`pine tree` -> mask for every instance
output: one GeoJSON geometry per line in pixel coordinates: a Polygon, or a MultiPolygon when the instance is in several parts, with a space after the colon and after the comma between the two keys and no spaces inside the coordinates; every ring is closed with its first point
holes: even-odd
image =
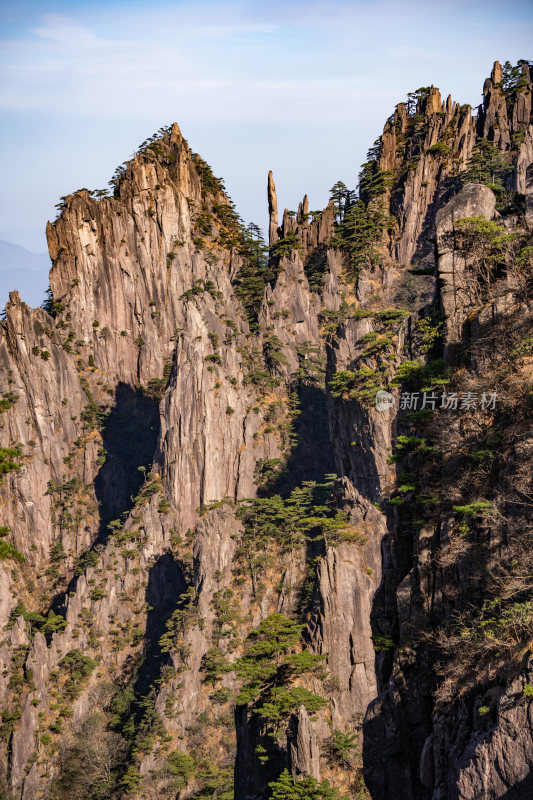
{"type": "Polygon", "coordinates": [[[514,67],[509,61],[505,62],[502,69],[502,79],[501,88],[504,93],[509,96],[519,91],[523,88],[527,86],[527,80],[523,68],[524,66],[529,67],[531,63],[527,60],[521,58],[514,67]]]}
{"type": "Polygon", "coordinates": [[[478,137],[465,171],[459,175],[461,186],[471,182],[480,183],[494,187],[504,188],[506,179],[513,169],[509,154],[495,147],[493,143],[486,139],[478,137]]]}
{"type": "Polygon", "coordinates": [[[291,776],[288,770],[284,770],[277,780],[268,784],[272,791],[271,796],[272,800],[349,800],[346,796],[340,794],[339,790],[334,787],[326,780],[320,782],[313,778],[308,776],[302,780],[297,780],[291,776]]]}
{"type": "Polygon", "coordinates": [[[341,181],[337,181],[330,190],[330,199],[332,202],[335,209],[336,219],[339,224],[342,220],[353,199],[353,192],[347,188],[345,184],[341,181]]]}
{"type": "Polygon", "coordinates": [[[243,683],[236,701],[238,705],[250,704],[255,712],[277,726],[294,710],[304,705],[309,712],[317,711],[327,703],[325,699],[303,687],[291,685],[295,678],[302,675],[315,673],[322,670],[323,657],[311,653],[303,649],[302,633],[304,626],[278,613],[270,614],[247,638],[245,653],[234,663],[234,671],[243,683]]]}

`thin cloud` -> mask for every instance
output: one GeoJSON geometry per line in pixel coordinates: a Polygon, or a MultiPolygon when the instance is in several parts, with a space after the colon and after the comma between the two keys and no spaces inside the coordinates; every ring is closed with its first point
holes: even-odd
{"type": "MultiPolygon", "coordinates": [[[[159,109],[176,106],[205,119],[258,120],[268,106],[270,116],[296,118],[300,112],[307,120],[307,98],[313,93],[318,107],[338,99],[391,98],[399,100],[420,82],[408,76],[424,71],[424,81],[436,84],[448,51],[446,21],[431,37],[431,47],[417,44],[410,15],[391,2],[306,4],[296,2],[276,3],[276,17],[282,20],[278,25],[265,20],[264,9],[246,3],[238,5],[201,2],[164,8],[152,3],[149,13],[137,9],[126,16],[111,4],[88,24],[86,18],[46,13],[25,38],[4,42],[2,59],[4,80],[0,93],[0,104],[5,110],[58,112],[87,117],[151,116],[159,109]],[[371,40],[364,32],[384,15],[390,22],[371,40]],[[402,70],[405,74],[404,85],[398,88],[402,70]],[[210,20],[204,24],[197,22],[204,16],[210,20]]],[[[422,3],[411,3],[422,23],[429,13],[422,3]]],[[[456,57],[457,67],[461,71],[461,57],[456,57]]],[[[331,111],[345,118],[344,110],[331,111]]]]}
{"type": "Polygon", "coordinates": [[[24,1],[10,5],[0,56],[0,103],[4,116],[1,153],[5,206],[0,221],[4,227],[38,225],[53,214],[57,197],[80,185],[101,186],[134,146],[160,125],[176,120],[193,146],[212,163],[216,174],[223,175],[244,218],[260,220],[264,212],[264,178],[267,169],[275,168],[282,203],[294,204],[306,190],[315,208],[326,202],[328,189],[337,178],[353,182],[367,150],[396,104],[418,86],[432,83],[461,103],[477,97],[494,61],[530,56],[532,10],[530,2],[516,0],[512,16],[494,0],[474,0],[467,6],[457,0],[442,0],[436,25],[434,8],[421,0],[409,0],[401,5],[391,0],[270,0],[268,5],[246,0],[223,2],[219,0],[153,0],[148,4],[118,0],[24,1]],[[64,13],[45,13],[53,8],[64,13]]]}
{"type": "MultiPolygon", "coordinates": [[[[211,51],[203,53],[205,61],[198,57],[198,43],[192,49],[183,31],[180,40],[188,44],[105,38],[66,17],[47,16],[42,25],[32,30],[38,39],[11,42],[4,56],[4,84],[0,92],[0,106],[14,110],[35,109],[65,111],[77,115],[114,117],[132,113],[132,104],[148,116],[165,104],[185,107],[192,112],[194,107],[199,118],[211,118],[217,113],[221,119],[256,120],[265,115],[265,104],[273,104],[277,114],[293,119],[311,112],[307,107],[310,97],[317,106],[335,101],[367,97],[373,94],[368,76],[346,78],[337,76],[322,78],[312,75],[276,76],[284,71],[278,67],[272,78],[265,79],[256,58],[255,69],[244,73],[240,66],[221,59],[220,67],[213,68],[219,56],[211,51]]],[[[221,31],[224,36],[242,36],[244,32],[260,36],[274,31],[274,26],[248,25],[208,27],[201,32],[207,38],[221,31]]],[[[200,36],[200,28],[195,27],[196,36],[200,36]]]]}
{"type": "Polygon", "coordinates": [[[82,47],[100,46],[102,42],[93,34],[91,30],[66,17],[55,15],[44,15],[43,20],[44,24],[40,27],[31,29],[31,32],[35,34],[39,38],[54,42],[66,48],[72,49],[82,47]]]}

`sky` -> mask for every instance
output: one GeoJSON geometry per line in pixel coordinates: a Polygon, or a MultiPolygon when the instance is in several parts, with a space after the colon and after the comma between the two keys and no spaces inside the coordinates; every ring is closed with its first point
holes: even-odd
{"type": "Polygon", "coordinates": [[[266,226],[266,172],[273,169],[280,206],[294,209],[305,192],[309,195],[311,210],[326,206],[329,188],[339,179],[355,187],[359,167],[394,107],[418,86],[434,84],[458,101],[479,105],[484,78],[489,75],[493,62],[533,57],[533,5],[530,1],[500,2],[392,2],[288,0],[221,2],[214,0],[91,1],[3,0],[0,4],[0,110],[3,122],[0,133],[0,237],[39,253],[45,250],[44,230],[47,219],[53,219],[58,198],[81,187],[105,188],[117,165],[130,157],[139,144],[161,126],[177,121],[192,149],[201,154],[224,181],[243,219],[266,226]]]}

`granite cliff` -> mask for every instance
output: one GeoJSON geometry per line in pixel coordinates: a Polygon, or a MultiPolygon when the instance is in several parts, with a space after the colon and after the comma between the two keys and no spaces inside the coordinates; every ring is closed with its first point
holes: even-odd
{"type": "Polygon", "coordinates": [[[274,175],[268,174],[269,250],[255,225],[244,226],[218,177],[184,139],[177,124],[156,133],[115,173],[109,193],[80,190],[62,199],[57,219],[46,227],[52,265],[49,298],[42,309],[29,309],[13,291],[0,327],[0,695],[2,699],[0,793],[4,800],[138,798],[254,800],[306,797],[388,800],[516,800],[533,794],[533,630],[531,488],[533,173],[532,69],[527,62],[502,67],[496,61],[476,113],[425,86],[397,106],[361,169],[357,191],[337,182],[327,209],[310,213],[308,198],[279,218],[274,175]]]}

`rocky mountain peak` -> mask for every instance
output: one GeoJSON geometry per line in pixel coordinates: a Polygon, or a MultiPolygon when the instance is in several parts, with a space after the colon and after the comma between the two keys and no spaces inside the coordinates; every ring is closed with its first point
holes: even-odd
{"type": "Polygon", "coordinates": [[[2,699],[0,791],[7,800],[206,798],[261,800],[299,796],[385,800],[519,800],[532,792],[531,545],[531,280],[533,169],[530,65],[495,63],[478,113],[426,85],[398,104],[361,168],[357,190],[337,181],[326,209],[310,211],[308,196],[279,219],[273,172],[268,173],[269,246],[255,225],[245,225],[207,161],[191,150],[176,123],[155,133],[114,174],[110,191],[81,189],[61,199],[58,218],[46,227],[51,258],[50,295],[44,308],[30,310],[13,291],[0,327],[0,695],[2,699]]]}

